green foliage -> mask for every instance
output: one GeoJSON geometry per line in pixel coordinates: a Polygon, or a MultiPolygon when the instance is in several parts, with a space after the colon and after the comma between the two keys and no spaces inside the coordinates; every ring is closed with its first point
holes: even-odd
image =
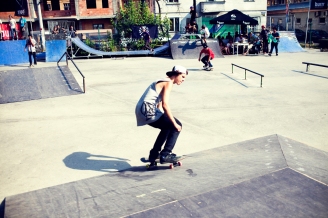
{"type": "Polygon", "coordinates": [[[124,8],[120,8],[119,12],[116,16],[116,21],[112,19],[112,23],[113,23],[121,38],[127,38],[131,37],[132,31],[131,26],[136,25],[143,25],[147,24],[158,25],[162,27],[163,31],[160,31],[159,37],[169,37],[168,32],[170,25],[170,21],[166,16],[162,21],[160,15],[155,15],[151,13],[148,7],[147,3],[136,2],[132,1],[128,1],[124,6],[124,8]]]}

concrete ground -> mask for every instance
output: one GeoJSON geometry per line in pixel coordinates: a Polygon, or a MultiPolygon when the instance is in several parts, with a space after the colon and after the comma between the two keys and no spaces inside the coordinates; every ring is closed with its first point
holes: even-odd
{"type": "MultiPolygon", "coordinates": [[[[202,64],[195,60],[175,60],[157,57],[131,57],[123,59],[92,59],[75,61],[86,78],[86,94],[6,104],[0,105],[0,166],[0,199],[13,195],[108,173],[134,166],[144,165],[139,159],[147,155],[159,131],[148,126],[137,128],[134,113],[134,108],[139,98],[149,84],[154,80],[165,76],[165,72],[177,64],[187,67],[190,73],[185,82],[180,86],[174,86],[170,98],[170,105],[174,115],[183,123],[183,130],[173,152],[179,154],[187,154],[273,134],[279,134],[324,151],[328,151],[328,68],[311,66],[309,72],[305,72],[306,67],[302,61],[326,64],[328,53],[311,50],[300,53],[282,53],[277,56],[227,56],[213,60],[214,71],[201,71],[202,64]],[[248,68],[263,75],[263,88],[260,87],[260,77],[249,73],[244,81],[244,70],[236,68],[231,73],[231,63],[248,68]]],[[[82,88],[82,80],[72,64],[68,64],[82,88]]],[[[26,68],[27,66],[0,67],[0,71],[26,68]]],[[[37,67],[55,66],[56,63],[41,63],[37,67]]]]}

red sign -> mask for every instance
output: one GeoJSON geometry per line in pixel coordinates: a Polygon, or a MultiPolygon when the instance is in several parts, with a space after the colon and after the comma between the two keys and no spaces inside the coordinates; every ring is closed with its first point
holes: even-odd
{"type": "MultiPolygon", "coordinates": [[[[11,36],[10,35],[10,28],[9,24],[3,23],[4,24],[0,24],[1,28],[0,26],[0,30],[3,34],[3,40],[9,40],[11,36]]],[[[22,37],[20,29],[21,29],[20,26],[20,24],[18,23],[16,23],[16,31],[19,37],[19,39],[22,37]]]]}

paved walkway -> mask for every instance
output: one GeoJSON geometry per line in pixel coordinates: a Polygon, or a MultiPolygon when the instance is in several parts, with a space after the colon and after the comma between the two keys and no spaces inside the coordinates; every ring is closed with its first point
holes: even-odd
{"type": "MultiPolygon", "coordinates": [[[[309,50],[301,53],[283,53],[278,56],[229,56],[213,60],[215,70],[210,72],[201,70],[202,64],[195,60],[177,60],[147,57],[118,59],[101,59],[75,60],[78,66],[86,77],[86,94],[6,104],[0,105],[0,166],[0,199],[13,195],[78,180],[104,174],[113,171],[125,169],[131,166],[139,166],[144,164],[139,161],[140,157],[147,156],[159,130],[148,127],[137,127],[134,115],[135,104],[148,85],[154,80],[161,77],[176,64],[185,65],[189,70],[190,74],[181,86],[174,86],[169,100],[173,113],[184,125],[174,152],[178,154],[188,154],[247,140],[274,134],[279,134],[321,150],[328,151],[328,69],[312,66],[309,72],[305,72],[306,66],[300,63],[304,61],[325,64],[328,54],[317,50],[309,50]],[[247,80],[244,80],[244,71],[236,68],[231,74],[231,62],[265,75],[263,79],[263,88],[260,88],[260,77],[247,72],[247,80]],[[123,165],[121,160],[126,160],[123,165]]],[[[82,79],[70,63],[70,68],[78,81],[82,87],[82,79]]],[[[20,69],[28,66],[17,66],[13,67],[0,67],[1,71],[5,70],[20,69]]],[[[39,63],[37,67],[55,66],[55,63],[39,63]]]]}

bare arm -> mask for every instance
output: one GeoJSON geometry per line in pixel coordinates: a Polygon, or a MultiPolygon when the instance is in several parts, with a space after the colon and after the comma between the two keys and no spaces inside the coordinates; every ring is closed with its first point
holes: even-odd
{"type": "Polygon", "coordinates": [[[175,127],[178,131],[181,131],[181,126],[177,124],[174,118],[168,103],[169,99],[169,95],[172,89],[173,83],[171,82],[166,82],[163,87],[162,92],[162,106],[164,111],[171,121],[175,127]]]}

